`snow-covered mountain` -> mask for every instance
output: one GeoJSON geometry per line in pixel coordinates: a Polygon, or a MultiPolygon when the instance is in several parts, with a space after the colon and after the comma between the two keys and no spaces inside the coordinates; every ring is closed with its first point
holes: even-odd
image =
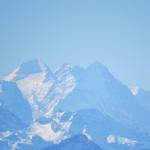
{"type": "MultiPolygon", "coordinates": [[[[121,122],[123,122],[127,125],[133,125],[133,124],[137,127],[143,126],[141,127],[144,129],[149,129],[148,123],[149,125],[150,121],[150,120],[148,116],[149,114],[143,109],[141,107],[136,100],[135,97],[127,86],[123,84],[112,76],[112,75],[107,68],[99,63],[96,63],[98,62],[92,64],[85,69],[83,69],[79,67],[76,67],[66,71],[74,77],[75,81],[74,85],[75,85],[73,90],[57,105],[56,110],[69,111],[77,111],[81,109],[86,109],[95,108],[104,113],[121,122]]],[[[63,75],[60,72],[60,76],[56,71],[56,75],[58,78],[63,75]]],[[[67,74],[63,73],[65,74],[63,78],[67,78],[67,74]]]]}
{"type": "Polygon", "coordinates": [[[148,92],[133,94],[129,88],[120,81],[115,78],[106,67],[98,62],[92,64],[85,68],[77,66],[72,66],[68,64],[64,64],[54,71],[53,71],[45,64],[38,60],[33,60],[22,64],[10,74],[4,78],[0,85],[0,101],[2,105],[20,119],[26,122],[31,122],[26,129],[19,132],[18,136],[21,136],[21,140],[17,140],[11,145],[16,145],[16,149],[21,150],[23,141],[31,141],[26,143],[26,150],[31,149],[35,149],[30,145],[34,144],[34,146],[39,143],[33,142],[33,139],[39,137],[42,141],[53,143],[57,143],[76,135],[82,134],[104,149],[112,150],[117,149],[121,149],[123,150],[140,148],[149,147],[150,121],[149,114],[150,116],[150,110],[147,104],[149,105],[149,96],[148,92]],[[32,113],[33,118],[31,118],[31,109],[32,113]],[[3,86],[7,84],[5,88],[3,86]]]}
{"type": "Polygon", "coordinates": [[[33,117],[35,118],[41,114],[43,110],[43,109],[41,108],[45,106],[42,106],[42,102],[50,89],[51,89],[54,84],[54,78],[55,78],[50,70],[47,65],[38,60],[33,60],[22,64],[16,69],[11,74],[4,78],[5,80],[10,81],[16,82],[23,94],[30,104],[33,110],[33,117]]]}

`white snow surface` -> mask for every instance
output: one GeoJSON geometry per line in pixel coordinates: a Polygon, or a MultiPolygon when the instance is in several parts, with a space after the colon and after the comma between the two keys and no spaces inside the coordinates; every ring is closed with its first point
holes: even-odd
{"type": "Polygon", "coordinates": [[[136,96],[137,95],[139,91],[139,87],[137,86],[133,86],[131,89],[132,94],[136,96]]]}
{"type": "Polygon", "coordinates": [[[110,144],[114,144],[114,143],[118,144],[127,145],[133,147],[139,142],[135,140],[134,140],[124,137],[116,136],[112,134],[111,134],[107,136],[107,142],[110,144]]]}

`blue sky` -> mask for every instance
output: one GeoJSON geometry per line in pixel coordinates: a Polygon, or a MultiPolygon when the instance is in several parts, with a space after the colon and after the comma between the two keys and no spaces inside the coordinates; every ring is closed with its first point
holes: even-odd
{"type": "Polygon", "coordinates": [[[146,89],[150,90],[150,10],[150,0],[145,0],[102,0],[0,0],[0,78],[13,70],[16,66],[22,62],[37,58],[38,58],[46,62],[52,69],[65,62],[85,66],[95,61],[99,61],[108,67],[115,76],[129,86],[137,85],[146,89]]]}

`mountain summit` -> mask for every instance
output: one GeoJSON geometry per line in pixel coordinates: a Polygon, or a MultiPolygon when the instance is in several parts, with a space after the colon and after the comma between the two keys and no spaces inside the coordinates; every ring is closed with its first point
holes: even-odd
{"type": "Polygon", "coordinates": [[[53,75],[52,74],[48,66],[41,61],[37,59],[33,60],[32,60],[28,62],[23,63],[18,67],[10,74],[6,77],[5,76],[5,80],[11,80],[16,81],[24,78],[32,74],[44,73],[49,75],[53,75]]]}

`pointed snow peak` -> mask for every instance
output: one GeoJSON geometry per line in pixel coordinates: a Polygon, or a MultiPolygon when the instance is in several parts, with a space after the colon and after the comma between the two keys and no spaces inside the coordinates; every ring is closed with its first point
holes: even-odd
{"type": "Polygon", "coordinates": [[[16,69],[10,74],[6,77],[3,79],[8,80],[16,80],[21,79],[31,74],[40,73],[44,73],[50,75],[48,76],[52,75],[52,72],[51,71],[46,64],[45,64],[41,61],[37,59],[36,59],[23,63],[16,69]]]}
{"type": "Polygon", "coordinates": [[[97,61],[93,63],[88,66],[87,69],[98,70],[108,70],[103,64],[97,61]]]}
{"type": "Polygon", "coordinates": [[[40,72],[49,70],[50,69],[46,66],[48,65],[46,65],[41,61],[37,59],[33,60],[32,60],[24,63],[20,65],[19,70],[16,72],[23,74],[38,73],[40,72]]]}
{"type": "Polygon", "coordinates": [[[86,72],[89,72],[91,74],[95,74],[105,76],[112,76],[108,69],[102,64],[99,62],[97,61],[88,66],[86,70],[88,71],[86,72]]]}

